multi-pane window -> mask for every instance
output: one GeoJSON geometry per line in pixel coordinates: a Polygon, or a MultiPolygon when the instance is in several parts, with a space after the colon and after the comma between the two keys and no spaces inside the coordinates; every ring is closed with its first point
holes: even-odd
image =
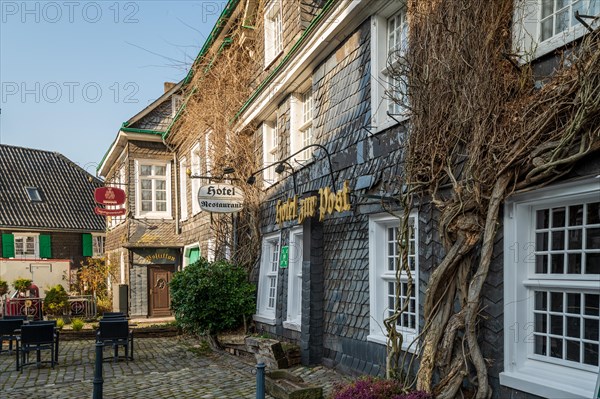
{"type": "Polygon", "coordinates": [[[277,119],[276,121],[263,123],[263,167],[266,167],[263,172],[263,178],[266,184],[273,184],[276,180],[275,167],[267,167],[267,166],[275,164],[278,159],[277,155],[278,147],[278,134],[277,119]]]}
{"type": "Polygon", "coordinates": [[[14,237],[15,257],[37,257],[37,235],[16,235],[15,233],[14,237]]]}
{"type": "Polygon", "coordinates": [[[392,115],[399,115],[405,111],[403,104],[406,104],[406,88],[405,79],[398,76],[400,59],[406,50],[408,41],[408,25],[406,19],[406,13],[402,11],[388,19],[387,24],[387,62],[382,73],[385,76],[387,96],[387,112],[392,115]]]}
{"type": "Polygon", "coordinates": [[[104,254],[104,250],[105,236],[103,235],[94,235],[96,234],[92,235],[92,242],[93,256],[97,257],[98,256],[103,256],[104,254]]]}
{"type": "Polygon", "coordinates": [[[144,212],[166,212],[167,208],[166,166],[162,165],[140,165],[141,202],[141,210],[144,212]]]}
{"type": "Polygon", "coordinates": [[[138,216],[153,217],[170,217],[170,165],[167,163],[161,163],[154,161],[136,161],[137,177],[137,203],[138,207],[137,212],[138,216]]]}
{"type": "Polygon", "coordinates": [[[388,306],[387,313],[388,317],[393,315],[397,311],[406,307],[401,316],[397,321],[398,328],[416,329],[417,325],[416,310],[416,299],[414,281],[415,277],[415,237],[412,219],[409,228],[408,267],[411,273],[413,280],[413,285],[409,291],[408,274],[402,271],[400,281],[396,281],[396,271],[399,267],[402,268],[401,263],[400,248],[398,238],[398,227],[387,227],[386,247],[387,271],[381,276],[387,283],[387,290],[388,306]]]}
{"type": "MultiPolygon", "coordinates": [[[[196,143],[191,150],[191,176],[200,176],[202,173],[202,158],[200,152],[200,143],[196,143]]],[[[191,190],[192,212],[193,216],[201,211],[198,201],[196,197],[199,189],[201,185],[201,180],[197,178],[191,178],[191,190]]]]}
{"type": "Polygon", "coordinates": [[[268,66],[283,50],[283,26],[280,0],[271,0],[266,9],[265,16],[265,65],[268,66]]]}
{"type": "Polygon", "coordinates": [[[182,157],[180,162],[179,177],[180,183],[179,181],[180,187],[180,217],[182,221],[187,220],[188,216],[188,201],[187,178],[187,169],[186,171],[187,163],[187,157],[182,157]]]}
{"type": "Polygon", "coordinates": [[[577,11],[583,18],[584,22],[594,29],[599,26],[600,21],[597,17],[600,13],[600,1],[596,0],[523,0],[516,2],[513,19],[515,22],[513,35],[514,52],[520,56],[522,62],[528,62],[576,40],[589,32],[587,27],[576,18],[577,11]]]}
{"type": "Polygon", "coordinates": [[[506,203],[504,225],[505,258],[504,276],[505,370],[500,376],[500,384],[546,397],[591,397],[596,381],[599,361],[600,301],[600,187],[596,178],[517,195],[506,203]]]}
{"type": "Polygon", "coordinates": [[[414,344],[419,328],[418,293],[418,262],[417,229],[415,225],[416,213],[411,213],[408,225],[407,243],[400,242],[400,217],[387,214],[370,217],[369,225],[369,274],[370,292],[374,293],[370,299],[370,333],[368,339],[375,342],[386,344],[386,338],[385,333],[382,329],[384,319],[393,315],[398,311],[402,310],[401,314],[396,323],[398,330],[402,332],[404,338],[403,349],[414,350],[418,349],[414,344]],[[408,264],[404,267],[402,263],[401,248],[406,244],[408,264]],[[399,279],[396,272],[400,269],[399,279]]]}
{"type": "Polygon", "coordinates": [[[599,334],[600,311],[598,306],[600,294],[588,292],[575,292],[567,286],[562,287],[564,279],[575,280],[600,275],[600,202],[583,202],[554,207],[544,207],[535,211],[535,274],[541,274],[543,279],[557,279],[557,287],[545,290],[533,289],[534,303],[533,319],[534,325],[534,348],[533,353],[551,361],[562,360],[587,365],[598,366],[599,334]]]}
{"type": "MultiPolygon", "coordinates": [[[[313,143],[313,97],[312,88],[310,88],[302,94],[301,124],[299,129],[301,149],[313,143]]],[[[311,149],[310,148],[297,155],[300,160],[308,160],[311,155],[311,149]]]]}
{"type": "Polygon", "coordinates": [[[265,237],[263,240],[259,280],[258,289],[257,312],[255,316],[255,320],[273,324],[275,323],[275,312],[277,301],[277,281],[279,261],[280,243],[279,233],[265,237]]]}
{"type": "Polygon", "coordinates": [[[600,11],[600,1],[596,0],[542,0],[541,4],[540,27],[540,41],[544,41],[563,33],[580,24],[575,16],[577,11],[581,15],[596,16],[600,11]]]}

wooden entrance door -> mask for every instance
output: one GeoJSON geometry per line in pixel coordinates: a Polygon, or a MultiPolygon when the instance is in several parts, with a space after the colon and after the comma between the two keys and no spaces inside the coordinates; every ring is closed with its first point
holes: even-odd
{"type": "Polygon", "coordinates": [[[150,316],[171,316],[170,303],[170,297],[169,284],[171,280],[173,272],[173,266],[153,266],[149,268],[149,310],[150,316]]]}

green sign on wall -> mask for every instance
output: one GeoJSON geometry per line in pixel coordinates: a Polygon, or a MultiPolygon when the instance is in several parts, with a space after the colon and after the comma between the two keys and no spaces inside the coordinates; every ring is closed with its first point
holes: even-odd
{"type": "Polygon", "coordinates": [[[287,268],[289,263],[289,247],[287,246],[283,246],[280,251],[279,264],[280,268],[287,268]]]}

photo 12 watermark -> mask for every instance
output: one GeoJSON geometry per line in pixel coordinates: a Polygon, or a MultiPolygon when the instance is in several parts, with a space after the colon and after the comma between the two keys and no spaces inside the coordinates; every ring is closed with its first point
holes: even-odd
{"type": "Polygon", "coordinates": [[[50,81],[52,82],[1,82],[0,87],[0,97],[3,104],[11,102],[32,103],[74,103],[78,102],[93,103],[97,103],[104,99],[116,103],[129,103],[136,104],[140,102],[137,96],[139,92],[139,85],[134,82],[114,82],[107,84],[103,84],[96,82],[77,82],[73,81],[61,82],[50,81]]]}
{"type": "Polygon", "coordinates": [[[63,23],[98,23],[103,20],[110,21],[116,24],[121,23],[129,24],[138,23],[139,2],[128,1],[122,2],[116,1],[0,1],[0,11],[2,23],[18,22],[23,23],[46,23],[50,24],[63,23]]]}

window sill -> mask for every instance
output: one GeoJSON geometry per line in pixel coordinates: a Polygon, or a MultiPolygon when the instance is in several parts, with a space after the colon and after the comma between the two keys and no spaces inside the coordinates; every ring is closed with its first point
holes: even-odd
{"type": "Polygon", "coordinates": [[[265,71],[269,69],[270,67],[274,65],[283,53],[283,50],[280,51],[280,52],[275,55],[274,56],[273,58],[269,60],[265,59],[265,64],[264,69],[265,71]]]}
{"type": "Polygon", "coordinates": [[[136,219],[152,219],[169,220],[173,220],[173,217],[169,214],[152,213],[148,213],[146,214],[136,215],[136,219]]]}
{"type": "MultiPolygon", "coordinates": [[[[417,336],[417,333],[404,333],[403,336],[404,337],[402,345],[402,350],[414,354],[418,354],[418,348],[417,344],[413,343],[417,336]]],[[[386,346],[387,346],[387,337],[382,334],[371,334],[367,336],[367,342],[372,342],[386,346]]]]}
{"type": "Polygon", "coordinates": [[[547,398],[592,398],[595,387],[596,373],[587,372],[579,370],[574,370],[567,367],[543,365],[532,364],[528,364],[513,371],[500,373],[500,385],[547,398]],[[555,372],[551,372],[550,368],[559,369],[559,373],[555,372]]]}
{"type": "Polygon", "coordinates": [[[267,316],[256,314],[254,315],[253,316],[253,320],[258,322],[271,325],[275,325],[276,324],[276,320],[275,318],[271,316],[267,316]]]}
{"type": "Polygon", "coordinates": [[[283,327],[289,330],[297,331],[300,332],[301,330],[301,326],[299,322],[290,320],[291,321],[284,321],[283,323],[283,327]]]}
{"type": "Polygon", "coordinates": [[[395,116],[397,120],[392,119],[388,119],[384,122],[377,126],[375,130],[375,134],[380,133],[401,123],[408,120],[409,118],[408,116],[404,115],[402,116],[395,116]]]}

